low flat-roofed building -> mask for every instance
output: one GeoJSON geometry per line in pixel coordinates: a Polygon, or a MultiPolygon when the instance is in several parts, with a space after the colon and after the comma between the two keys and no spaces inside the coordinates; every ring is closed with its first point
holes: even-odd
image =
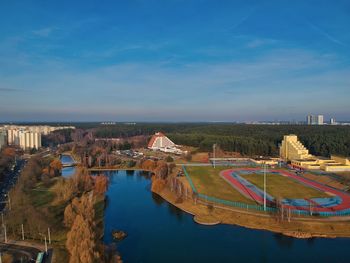
{"type": "Polygon", "coordinates": [[[280,148],[280,157],[286,161],[290,161],[292,166],[304,169],[315,170],[320,169],[326,171],[333,172],[350,171],[350,162],[349,158],[333,155],[329,158],[313,156],[308,151],[298,140],[296,135],[285,135],[280,148]]]}
{"type": "Polygon", "coordinates": [[[350,158],[348,157],[344,157],[336,155],[331,155],[331,159],[337,161],[335,162],[341,163],[341,164],[350,166],[350,158]]]}
{"type": "Polygon", "coordinates": [[[278,165],[279,161],[279,159],[277,158],[255,158],[250,160],[256,164],[257,164],[261,165],[264,164],[272,166],[278,165]]]}
{"type": "Polygon", "coordinates": [[[295,167],[306,169],[314,170],[316,169],[320,169],[320,164],[317,159],[314,159],[310,158],[308,159],[300,159],[292,160],[291,163],[292,166],[295,167]]]}

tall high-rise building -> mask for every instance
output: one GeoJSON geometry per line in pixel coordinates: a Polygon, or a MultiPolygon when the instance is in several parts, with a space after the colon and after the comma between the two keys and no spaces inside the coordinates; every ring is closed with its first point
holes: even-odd
{"type": "Polygon", "coordinates": [[[322,115],[318,115],[317,118],[317,125],[323,125],[324,123],[324,116],[322,115]]]}
{"type": "Polygon", "coordinates": [[[2,130],[0,127],[0,150],[5,146],[7,142],[6,143],[6,139],[7,135],[6,130],[2,130]]]}
{"type": "Polygon", "coordinates": [[[335,118],[330,118],[330,124],[332,125],[336,124],[336,122],[335,118]]]}
{"type": "Polygon", "coordinates": [[[323,125],[324,123],[324,116],[322,115],[307,115],[306,120],[307,124],[310,125],[323,125]]]}
{"type": "Polygon", "coordinates": [[[11,128],[7,130],[7,135],[8,145],[19,145],[19,134],[20,130],[16,128],[11,127],[11,128]]]}
{"type": "Polygon", "coordinates": [[[34,148],[37,149],[41,147],[41,134],[47,135],[52,132],[57,130],[68,129],[75,129],[75,126],[53,126],[55,127],[45,125],[45,126],[41,125],[35,126],[26,126],[10,125],[6,125],[2,128],[7,132],[7,145],[15,145],[19,146],[24,149],[30,149],[34,148]]]}
{"type": "Polygon", "coordinates": [[[34,149],[32,148],[39,149],[41,146],[41,134],[37,132],[25,131],[20,131],[19,136],[19,146],[23,149],[34,149]]]}
{"type": "Polygon", "coordinates": [[[313,124],[312,123],[312,115],[307,115],[306,119],[306,123],[309,125],[313,124]]]}

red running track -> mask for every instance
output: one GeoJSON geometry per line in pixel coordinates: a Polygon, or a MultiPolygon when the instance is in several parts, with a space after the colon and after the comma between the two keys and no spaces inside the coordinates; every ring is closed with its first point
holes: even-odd
{"type": "MultiPolygon", "coordinates": [[[[339,196],[342,200],[340,204],[330,207],[323,207],[320,205],[313,207],[313,212],[329,212],[340,211],[350,209],[350,195],[344,192],[311,180],[301,176],[299,176],[284,170],[269,169],[268,172],[277,172],[290,178],[302,184],[320,191],[329,193],[335,196],[339,196]]],[[[259,203],[263,203],[263,197],[251,189],[246,187],[232,176],[232,173],[242,171],[257,171],[262,170],[259,168],[239,168],[235,169],[231,169],[222,171],[220,175],[234,187],[245,196],[249,197],[259,203]]],[[[302,207],[297,207],[289,205],[285,205],[284,207],[294,209],[299,209],[302,207]]]]}

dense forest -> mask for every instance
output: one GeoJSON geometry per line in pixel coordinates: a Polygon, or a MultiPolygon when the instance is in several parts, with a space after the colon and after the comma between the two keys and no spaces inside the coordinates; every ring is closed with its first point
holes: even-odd
{"type": "MultiPolygon", "coordinates": [[[[78,130],[82,130],[91,137],[100,138],[122,138],[126,139],[133,136],[142,135],[150,136],[156,132],[161,131],[167,134],[176,144],[192,146],[204,151],[210,151],[214,143],[218,143],[223,150],[239,152],[244,155],[250,156],[259,155],[266,155],[273,156],[278,155],[278,148],[283,138],[283,135],[290,134],[296,134],[305,146],[309,149],[312,154],[322,156],[329,156],[332,154],[337,154],[345,156],[350,156],[350,126],[318,126],[296,125],[257,125],[222,123],[148,123],[126,124],[120,124],[112,125],[86,124],[77,125],[78,130]]],[[[62,142],[71,140],[66,132],[61,135],[62,142]]]]}
{"type": "Polygon", "coordinates": [[[159,123],[157,124],[114,125],[110,126],[101,126],[95,129],[94,133],[96,137],[126,137],[138,135],[150,135],[157,131],[164,131],[175,143],[197,147],[201,150],[211,151],[213,143],[219,144],[222,149],[229,151],[234,151],[239,152],[244,155],[278,155],[278,147],[282,140],[284,135],[289,134],[296,134],[313,155],[328,156],[332,154],[338,154],[346,156],[350,156],[350,127],[346,126],[318,126],[296,125],[255,125],[222,123],[218,124],[198,123],[183,123],[165,124],[159,123]]]}

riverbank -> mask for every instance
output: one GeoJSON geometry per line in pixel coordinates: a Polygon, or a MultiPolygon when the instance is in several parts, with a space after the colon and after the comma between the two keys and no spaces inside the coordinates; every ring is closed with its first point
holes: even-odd
{"type": "Polygon", "coordinates": [[[265,230],[281,234],[298,238],[327,237],[327,238],[344,237],[350,237],[350,218],[331,218],[331,220],[314,218],[304,218],[292,219],[289,223],[287,220],[283,221],[278,220],[274,215],[261,213],[253,213],[246,211],[222,206],[222,207],[206,204],[200,201],[195,204],[192,198],[186,199],[179,203],[176,195],[167,188],[165,186],[162,190],[154,189],[154,192],[173,205],[185,212],[194,215],[197,223],[208,225],[216,223],[236,225],[253,229],[265,230]]]}

